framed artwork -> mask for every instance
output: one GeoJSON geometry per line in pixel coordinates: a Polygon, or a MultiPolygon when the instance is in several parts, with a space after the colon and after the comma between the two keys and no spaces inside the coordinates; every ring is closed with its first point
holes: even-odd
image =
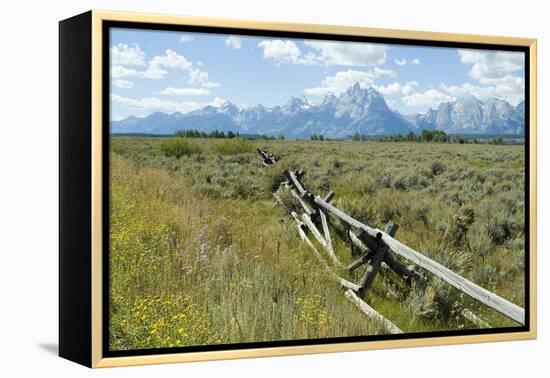
{"type": "Polygon", "coordinates": [[[526,339],[536,338],[536,39],[527,39],[322,25],[273,23],[176,16],[92,11],[60,22],[60,356],[90,367],[99,367],[526,339]]]}

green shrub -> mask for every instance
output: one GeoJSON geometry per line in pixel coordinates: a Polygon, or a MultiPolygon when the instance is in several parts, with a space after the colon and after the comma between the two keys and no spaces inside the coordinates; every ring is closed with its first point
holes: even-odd
{"type": "Polygon", "coordinates": [[[367,199],[360,198],[353,196],[347,196],[347,195],[337,199],[337,203],[340,208],[344,210],[348,215],[365,223],[372,223],[375,217],[375,211],[371,202],[367,199]]]}
{"type": "MultiPolygon", "coordinates": [[[[333,285],[309,247],[301,241],[295,222],[286,212],[295,211],[300,215],[303,209],[287,189],[278,193],[284,205],[275,204],[272,194],[285,179],[282,174],[285,169],[303,169],[306,173],[302,180],[306,189],[322,197],[331,189],[337,194],[332,203],[364,223],[383,229],[390,219],[399,225],[398,240],[473,281],[520,305],[524,303],[525,223],[524,173],[521,165],[512,169],[509,162],[524,159],[524,147],[516,146],[505,149],[497,146],[417,143],[408,145],[373,142],[246,141],[282,157],[275,165],[260,168],[261,160],[255,152],[230,154],[216,153],[220,145],[235,145],[228,140],[179,138],[200,145],[204,153],[178,159],[164,156],[159,147],[169,138],[114,137],[111,160],[112,217],[110,235],[112,322],[110,345],[115,349],[180,346],[204,344],[379,334],[385,331],[376,323],[365,321],[364,315],[343,297],[338,285],[333,285]],[[432,172],[433,162],[441,162],[448,168],[436,177],[432,172]],[[491,163],[481,168],[469,163],[474,159],[491,163]],[[259,306],[270,310],[258,313],[259,306]]],[[[423,332],[472,327],[447,309],[456,300],[474,311],[496,328],[510,325],[507,319],[461,295],[459,291],[424,270],[429,289],[408,287],[404,280],[392,273],[378,277],[369,293],[369,303],[406,332],[423,332]]],[[[350,252],[347,228],[331,217],[331,236],[335,253],[345,266],[357,258],[350,252]]],[[[352,275],[336,271],[356,283],[365,270],[364,266],[352,275]]],[[[321,246],[309,235],[319,250],[321,246]]]]}
{"type": "Polygon", "coordinates": [[[405,303],[413,309],[414,313],[432,319],[436,317],[438,313],[437,305],[436,300],[436,293],[434,287],[428,286],[425,291],[419,290],[412,290],[410,294],[406,299],[405,303]]]}
{"type": "Polygon", "coordinates": [[[413,172],[414,173],[406,173],[398,175],[395,179],[393,184],[396,189],[400,190],[405,191],[413,189],[422,189],[427,187],[431,184],[426,178],[418,174],[413,172]]]}
{"type": "Polygon", "coordinates": [[[487,226],[489,235],[494,242],[498,245],[502,245],[503,244],[510,239],[512,235],[513,221],[509,219],[501,219],[495,218],[490,220],[487,226]]]}
{"type": "Polygon", "coordinates": [[[490,236],[487,232],[484,227],[477,226],[472,228],[468,231],[468,243],[471,251],[475,254],[483,259],[490,253],[493,248],[492,240],[490,236]]]}
{"type": "Polygon", "coordinates": [[[229,139],[221,141],[212,146],[212,151],[224,155],[233,155],[243,153],[248,153],[254,151],[253,145],[249,142],[242,139],[237,138],[235,139],[229,139]]]}
{"type": "Polygon", "coordinates": [[[342,161],[337,159],[333,161],[333,165],[334,169],[339,169],[343,167],[345,163],[342,161]]]}
{"type": "Polygon", "coordinates": [[[393,179],[393,172],[391,172],[387,170],[380,172],[376,174],[375,178],[378,185],[385,188],[389,188],[393,179]]]}
{"type": "Polygon", "coordinates": [[[437,176],[441,174],[446,171],[447,168],[445,164],[439,161],[436,161],[432,163],[431,168],[431,172],[433,176],[437,176]]]}
{"type": "Polygon", "coordinates": [[[161,151],[165,156],[170,157],[175,157],[179,159],[183,156],[189,156],[200,153],[201,149],[199,145],[183,138],[177,138],[169,139],[163,142],[160,147],[161,151]]]}
{"type": "Polygon", "coordinates": [[[497,280],[498,273],[497,269],[493,266],[483,263],[475,265],[473,270],[471,274],[471,280],[477,284],[482,286],[488,289],[491,289],[495,287],[497,280]]]}
{"type": "Polygon", "coordinates": [[[523,237],[520,237],[513,239],[508,242],[508,245],[511,250],[512,251],[515,262],[519,268],[523,269],[525,265],[525,241],[523,237]]]}

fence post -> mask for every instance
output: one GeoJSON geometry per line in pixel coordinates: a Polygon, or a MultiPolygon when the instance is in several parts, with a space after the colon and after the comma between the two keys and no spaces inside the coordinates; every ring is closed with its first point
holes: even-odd
{"type": "MultiPolygon", "coordinates": [[[[382,240],[382,234],[380,233],[377,237],[378,246],[375,251],[374,255],[369,263],[365,272],[361,279],[359,284],[360,288],[361,288],[359,292],[360,296],[365,297],[366,293],[372,284],[376,275],[380,268],[381,264],[388,249],[388,247],[382,240]]],[[[391,236],[395,235],[398,228],[398,225],[390,221],[386,227],[385,232],[391,236]]]]}

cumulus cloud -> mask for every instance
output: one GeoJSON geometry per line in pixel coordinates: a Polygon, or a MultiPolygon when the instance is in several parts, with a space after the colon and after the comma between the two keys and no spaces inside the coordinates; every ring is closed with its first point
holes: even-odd
{"type": "Polygon", "coordinates": [[[314,54],[310,55],[309,59],[322,64],[329,65],[360,66],[367,66],[384,64],[386,59],[386,53],[387,47],[384,45],[363,43],[343,42],[321,41],[304,41],[304,44],[314,50],[314,54]]]}
{"type": "Polygon", "coordinates": [[[441,84],[440,89],[444,92],[452,96],[461,97],[470,94],[482,99],[493,97],[501,99],[515,105],[523,100],[525,87],[524,79],[521,75],[524,68],[524,53],[516,52],[476,50],[459,49],[458,54],[461,62],[471,67],[468,75],[478,83],[464,83],[460,85],[451,85],[441,84]]]}
{"type": "Polygon", "coordinates": [[[113,80],[113,85],[117,87],[118,88],[124,89],[128,89],[133,88],[134,84],[134,83],[128,80],[120,79],[115,79],[117,80],[113,80]]]}
{"type": "Polygon", "coordinates": [[[153,65],[149,64],[146,70],[142,72],[139,73],[139,76],[144,78],[153,79],[161,79],[165,77],[168,72],[167,70],[163,69],[158,65],[153,65]]]}
{"type": "Polygon", "coordinates": [[[418,92],[409,94],[402,97],[403,102],[408,106],[414,107],[425,106],[435,107],[436,106],[443,102],[447,102],[456,100],[456,98],[451,96],[436,89],[429,89],[424,92],[418,92]]]}
{"type": "Polygon", "coordinates": [[[154,97],[150,97],[139,99],[135,99],[118,95],[113,93],[111,96],[111,101],[142,112],[146,114],[156,111],[160,111],[169,113],[178,112],[185,113],[202,108],[203,107],[209,105],[218,107],[226,101],[217,97],[210,102],[178,101],[165,100],[154,97]]]}
{"type": "Polygon", "coordinates": [[[168,95],[173,95],[196,96],[200,96],[209,95],[210,93],[209,89],[205,88],[192,88],[188,87],[180,88],[170,87],[169,87],[162,89],[159,93],[159,94],[168,95]]]}
{"type": "Polygon", "coordinates": [[[167,73],[165,68],[178,69],[186,71],[190,70],[193,64],[183,56],[178,54],[171,49],[167,49],[164,55],[155,56],[149,61],[145,70],[139,71],[133,68],[124,67],[122,64],[118,65],[113,65],[111,69],[111,74],[113,78],[139,77],[153,79],[162,79],[167,73]]]}
{"type": "Polygon", "coordinates": [[[234,36],[230,36],[225,39],[225,45],[230,47],[234,49],[240,49],[242,45],[242,41],[241,38],[234,36]]]}
{"type": "Polygon", "coordinates": [[[394,59],[394,63],[397,65],[402,66],[406,65],[407,62],[406,59],[402,58],[400,59],[394,59]]]}
{"type": "Polygon", "coordinates": [[[221,84],[217,82],[206,81],[199,84],[203,88],[211,88],[220,87],[221,85],[221,84]]]}
{"type": "Polygon", "coordinates": [[[441,84],[441,90],[453,96],[460,97],[470,94],[483,100],[493,97],[505,100],[513,105],[516,105],[524,100],[524,79],[519,77],[507,76],[494,85],[488,86],[481,86],[470,83],[465,83],[459,86],[441,84]]]}
{"type": "MultiPolygon", "coordinates": [[[[443,102],[452,101],[467,95],[472,95],[483,100],[493,97],[507,101],[512,105],[516,105],[524,100],[525,83],[522,75],[524,67],[524,54],[515,52],[458,49],[458,54],[461,63],[469,66],[469,76],[475,81],[454,85],[448,85],[443,83],[436,89],[429,89],[423,92],[415,92],[414,88],[409,88],[408,93],[402,92],[402,86],[396,83],[385,86],[376,87],[379,91],[385,94],[401,94],[403,103],[407,106],[415,107],[424,106],[434,107],[443,102]]],[[[416,58],[410,63],[420,63],[416,58]]]]}
{"type": "Polygon", "coordinates": [[[258,45],[263,51],[263,57],[274,61],[278,64],[293,64],[334,66],[336,65],[361,67],[379,65],[385,63],[387,46],[374,44],[343,42],[321,41],[304,41],[303,44],[310,50],[303,53],[295,42],[287,40],[274,39],[276,40],[263,40],[258,45]]]}
{"type": "Polygon", "coordinates": [[[522,70],[524,66],[524,55],[520,52],[512,52],[496,51],[464,50],[462,49],[458,51],[461,62],[466,64],[471,65],[470,76],[475,79],[484,84],[493,84],[503,79],[512,74],[522,70]]]}
{"type": "Polygon", "coordinates": [[[217,82],[213,82],[209,80],[209,76],[208,72],[198,69],[192,69],[189,73],[189,77],[188,84],[198,86],[205,88],[212,88],[221,86],[221,84],[217,82]]]}
{"type": "Polygon", "coordinates": [[[148,63],[146,68],[139,71],[133,68],[124,67],[123,65],[113,65],[111,69],[111,75],[113,79],[119,79],[136,77],[140,78],[155,79],[162,79],[167,75],[169,69],[181,71],[187,73],[188,77],[188,82],[190,85],[199,86],[203,88],[212,88],[221,86],[220,83],[210,81],[208,72],[202,70],[194,67],[192,62],[185,57],[168,48],[163,55],[154,56],[148,63]]]}
{"type": "Polygon", "coordinates": [[[111,64],[117,66],[131,65],[134,66],[145,66],[145,53],[140,49],[139,45],[135,44],[133,46],[129,46],[126,44],[119,43],[110,48],[110,54],[111,64]]]}
{"type": "Polygon", "coordinates": [[[417,58],[413,58],[415,59],[411,60],[411,64],[419,65],[421,63],[419,59],[417,58]]]}
{"type": "Polygon", "coordinates": [[[368,71],[349,70],[337,72],[335,75],[326,77],[318,87],[308,88],[304,90],[304,94],[314,96],[323,96],[329,93],[337,95],[344,92],[351,86],[356,83],[358,83],[363,87],[367,87],[372,86],[376,78],[386,75],[387,76],[393,76],[394,72],[387,69],[381,69],[377,67],[368,71]]]}
{"type": "Polygon", "coordinates": [[[138,77],[142,74],[136,70],[132,68],[127,68],[122,66],[118,66],[116,65],[111,67],[111,77],[115,79],[121,78],[134,77],[138,77]]]}
{"type": "Polygon", "coordinates": [[[276,40],[264,40],[258,43],[258,47],[262,48],[263,52],[263,59],[269,59],[274,60],[277,64],[285,63],[296,64],[300,63],[304,64],[305,62],[301,55],[302,55],[297,45],[293,42],[289,40],[282,40],[278,39],[276,40]]]}
{"type": "Polygon", "coordinates": [[[374,85],[374,88],[380,92],[385,95],[409,95],[413,93],[415,89],[419,84],[418,82],[414,81],[410,81],[404,84],[396,82],[390,84],[385,86],[383,85],[374,85]]]}
{"type": "Polygon", "coordinates": [[[165,67],[183,70],[189,70],[192,66],[192,62],[186,59],[185,56],[179,54],[171,49],[167,49],[164,55],[157,56],[153,57],[151,61],[149,61],[149,66],[156,67],[165,67]]]}

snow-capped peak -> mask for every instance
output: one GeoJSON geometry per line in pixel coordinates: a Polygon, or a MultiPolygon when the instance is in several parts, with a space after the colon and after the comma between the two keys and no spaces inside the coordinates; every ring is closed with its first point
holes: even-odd
{"type": "Polygon", "coordinates": [[[217,109],[217,112],[225,114],[232,115],[239,113],[239,109],[236,105],[229,101],[226,101],[220,105],[217,109]]]}
{"type": "Polygon", "coordinates": [[[283,111],[286,113],[294,113],[301,110],[305,110],[311,107],[311,105],[305,97],[291,97],[287,103],[283,106],[283,111]]]}
{"type": "Polygon", "coordinates": [[[328,92],[321,103],[311,103],[304,97],[293,97],[284,105],[267,108],[260,104],[240,110],[236,105],[228,101],[217,107],[209,106],[184,114],[175,113],[171,115],[163,113],[156,113],[143,118],[130,117],[124,120],[112,122],[112,130],[119,133],[138,132],[165,134],[170,134],[178,130],[194,128],[202,131],[220,130],[247,133],[273,135],[283,134],[287,137],[307,138],[312,134],[320,134],[331,137],[345,138],[357,133],[368,135],[406,134],[411,131],[420,131],[424,129],[436,129],[455,134],[522,134],[524,130],[525,116],[524,103],[513,106],[504,100],[493,98],[482,101],[471,95],[452,102],[443,103],[423,114],[403,116],[388,107],[383,95],[373,87],[363,87],[357,82],[338,95],[328,92]]]}

